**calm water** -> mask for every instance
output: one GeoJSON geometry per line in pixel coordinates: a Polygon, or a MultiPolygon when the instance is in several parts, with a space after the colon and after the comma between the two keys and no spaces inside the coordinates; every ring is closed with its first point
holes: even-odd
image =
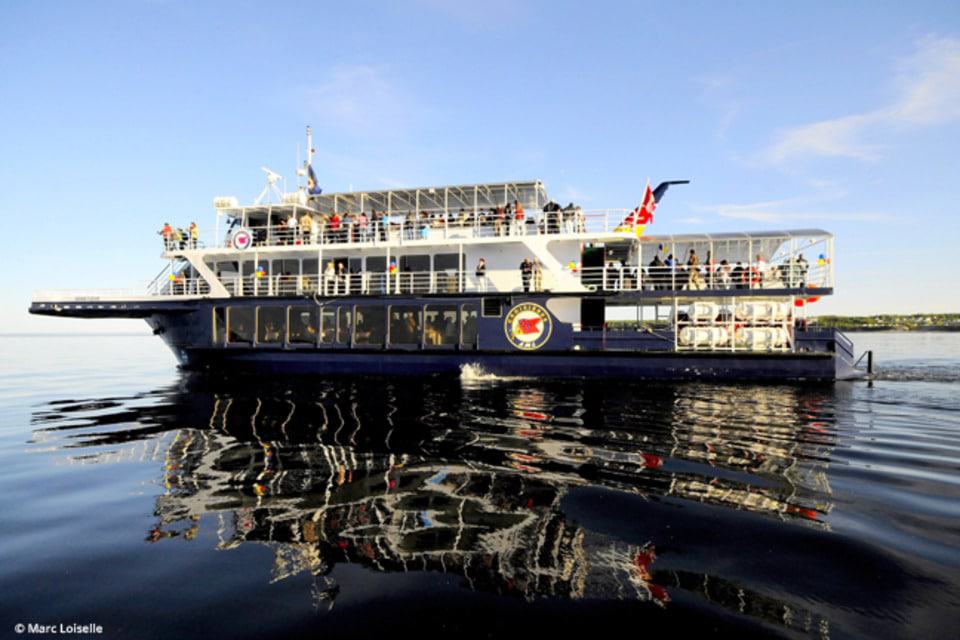
{"type": "Polygon", "coordinates": [[[957,638],[960,630],[960,334],[854,334],[858,348],[877,350],[878,381],[812,386],[623,383],[489,378],[475,373],[452,379],[235,380],[182,375],[158,339],[147,337],[0,337],[0,637],[12,636],[15,624],[95,623],[116,638],[252,637],[304,631],[316,637],[377,636],[570,635],[623,628],[632,635],[726,632],[765,636],[957,638]]]}

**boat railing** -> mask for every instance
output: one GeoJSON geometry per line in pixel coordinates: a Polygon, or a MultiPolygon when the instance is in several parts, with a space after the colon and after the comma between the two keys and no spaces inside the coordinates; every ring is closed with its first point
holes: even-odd
{"type": "MultiPolygon", "coordinates": [[[[717,267],[647,267],[612,265],[571,269],[582,287],[573,291],[560,290],[558,276],[549,270],[531,273],[527,281],[518,269],[488,269],[483,278],[468,270],[334,272],[306,274],[271,274],[261,271],[250,274],[221,274],[220,280],[229,295],[237,296],[319,295],[324,296],[353,295],[375,295],[546,292],[658,292],[715,291],[719,294],[737,290],[767,291],[774,295],[777,290],[817,289],[830,287],[830,269],[824,264],[801,269],[789,264],[760,269],[748,268],[736,276],[717,267]]],[[[171,270],[139,288],[84,290],[37,291],[33,301],[83,301],[208,296],[211,292],[210,284],[201,277],[188,277],[184,271],[171,270]]],[[[815,300],[801,296],[797,300],[815,300]]]]}
{"type": "MultiPolygon", "coordinates": [[[[518,271],[506,271],[490,270],[483,278],[470,271],[443,270],[439,271],[407,272],[392,271],[380,272],[328,273],[316,275],[285,275],[223,276],[221,281],[232,296],[268,296],[301,295],[332,296],[357,295],[400,295],[480,293],[489,292],[524,292],[523,278],[518,271]]],[[[556,281],[552,274],[543,271],[539,277],[532,273],[526,286],[526,291],[533,292],[555,290],[556,281]]]]}
{"type": "Polygon", "coordinates": [[[653,267],[610,265],[590,267],[567,266],[571,270],[578,274],[581,282],[586,289],[594,291],[711,291],[830,288],[832,273],[827,264],[802,265],[795,262],[786,261],[778,264],[766,264],[748,263],[739,271],[719,265],[702,265],[694,266],[680,265],[653,267]]]}
{"type": "Polygon", "coordinates": [[[298,223],[292,227],[284,224],[233,226],[220,238],[207,236],[204,241],[176,240],[164,240],[164,249],[169,252],[201,248],[237,248],[233,238],[241,229],[250,234],[250,246],[257,247],[405,244],[423,242],[491,238],[515,238],[524,236],[565,235],[579,235],[601,233],[635,234],[638,228],[623,223],[630,212],[626,209],[609,209],[585,211],[579,209],[526,213],[520,218],[505,215],[501,218],[490,213],[462,216],[455,212],[426,211],[420,216],[404,216],[394,215],[378,221],[349,218],[339,220],[310,218],[309,224],[298,223]]]}

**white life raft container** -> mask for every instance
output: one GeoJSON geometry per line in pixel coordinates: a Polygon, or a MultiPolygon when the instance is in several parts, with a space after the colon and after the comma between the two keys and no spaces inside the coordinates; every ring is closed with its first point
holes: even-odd
{"type": "Polygon", "coordinates": [[[678,341],[681,346],[704,347],[717,347],[729,345],[730,339],[730,331],[725,327],[708,327],[688,326],[681,329],[678,336],[678,341]]]}
{"type": "Polygon", "coordinates": [[[768,322],[783,321],[788,315],[790,310],[788,303],[775,300],[749,300],[740,302],[736,306],[735,315],[738,320],[753,322],[768,322]]]}
{"type": "Polygon", "coordinates": [[[737,347],[755,351],[763,351],[783,348],[789,345],[787,332],[783,328],[777,327],[744,327],[737,330],[735,338],[737,347]]]}

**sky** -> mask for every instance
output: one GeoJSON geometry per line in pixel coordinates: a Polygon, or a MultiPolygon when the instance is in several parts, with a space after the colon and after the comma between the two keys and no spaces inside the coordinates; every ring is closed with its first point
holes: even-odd
{"type": "Polygon", "coordinates": [[[6,222],[5,277],[0,289],[0,332],[129,330],[146,326],[140,321],[86,321],[31,317],[26,312],[34,289],[127,288],[149,281],[163,267],[157,231],[162,224],[214,226],[213,196],[230,194],[251,202],[264,186],[263,164],[292,179],[308,123],[316,133],[314,167],[324,191],[541,179],[557,201],[575,201],[586,209],[636,206],[647,180],[691,179],[664,197],[651,233],[685,233],[822,227],[836,235],[836,296],[818,303],[818,314],[960,312],[960,268],[952,263],[960,242],[960,5],[954,2],[602,2],[442,1],[321,3],[163,0],[81,2],[6,0],[0,4],[0,219],[6,222]]]}

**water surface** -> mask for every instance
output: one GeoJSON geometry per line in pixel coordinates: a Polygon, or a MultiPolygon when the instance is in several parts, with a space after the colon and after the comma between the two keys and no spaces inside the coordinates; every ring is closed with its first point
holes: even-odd
{"type": "Polygon", "coordinates": [[[590,633],[623,625],[637,634],[731,632],[745,636],[884,637],[958,637],[960,590],[960,334],[854,334],[858,348],[877,351],[878,381],[823,385],[672,384],[491,378],[473,370],[460,378],[271,379],[189,375],[179,372],[160,341],[150,337],[0,337],[0,510],[0,623],[6,636],[16,623],[96,623],[108,638],[249,637],[297,632],[340,637],[411,633],[440,636],[590,633]]]}

